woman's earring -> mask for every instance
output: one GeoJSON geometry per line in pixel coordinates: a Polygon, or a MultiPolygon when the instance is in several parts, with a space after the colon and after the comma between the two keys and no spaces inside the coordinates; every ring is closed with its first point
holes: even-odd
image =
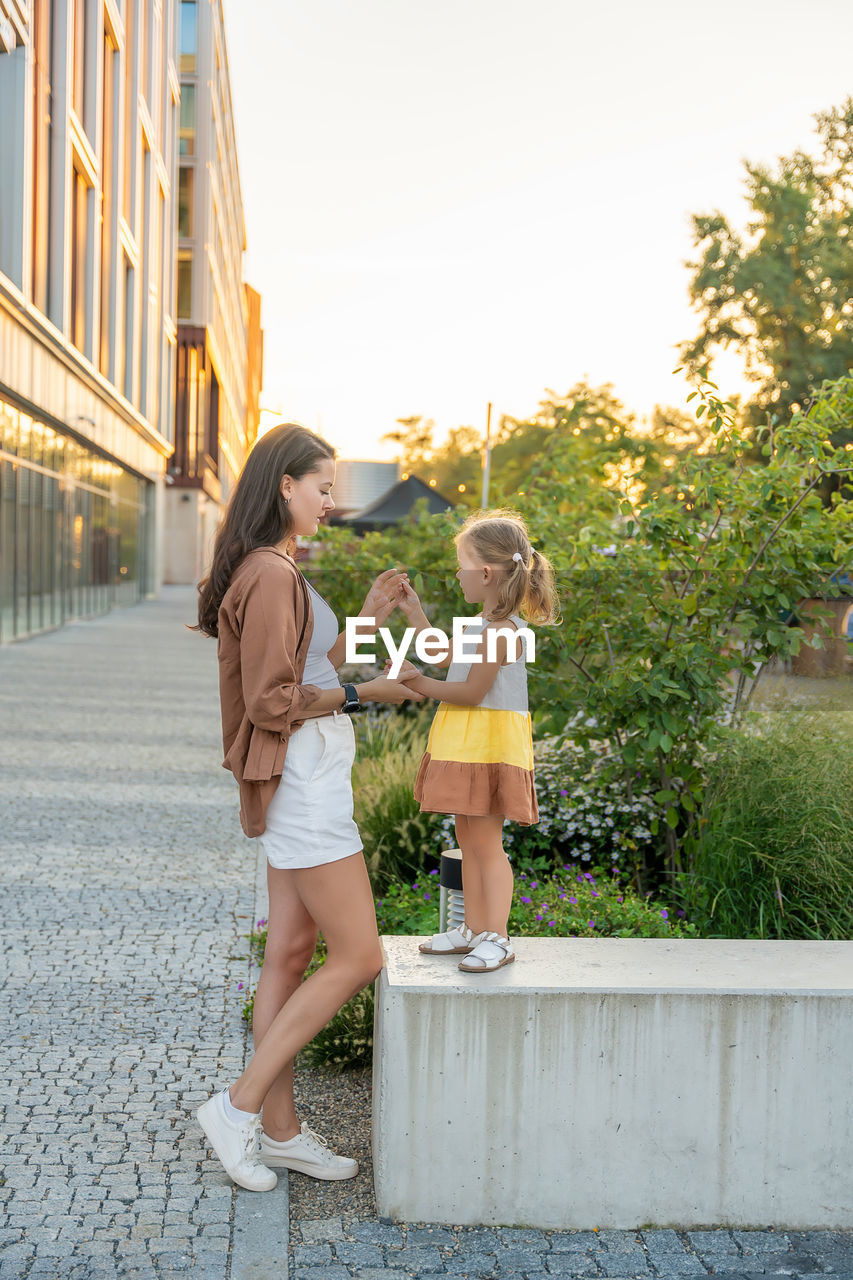
{"type": "Polygon", "coordinates": [[[290,500],[290,498],[286,497],[284,497],[284,502],[286,506],[289,506],[290,500]]]}

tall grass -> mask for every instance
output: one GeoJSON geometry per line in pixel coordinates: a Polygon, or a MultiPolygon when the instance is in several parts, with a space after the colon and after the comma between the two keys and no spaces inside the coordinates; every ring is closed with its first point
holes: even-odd
{"type": "Polygon", "coordinates": [[[848,939],[853,937],[853,736],[849,719],[828,712],[798,711],[791,715],[779,710],[758,718],[748,729],[727,736],[710,763],[710,773],[699,843],[689,872],[680,883],[683,907],[704,936],[785,939],[848,939]]]}

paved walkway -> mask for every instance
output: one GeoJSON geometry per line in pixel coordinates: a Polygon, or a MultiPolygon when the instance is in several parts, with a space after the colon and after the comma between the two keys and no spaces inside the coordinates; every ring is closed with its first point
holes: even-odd
{"type": "Polygon", "coordinates": [[[654,1277],[853,1276],[852,1233],[712,1232],[579,1233],[434,1228],[338,1218],[296,1224],[289,1256],[286,1178],[269,1196],[236,1191],[208,1155],[190,1114],[202,1099],[240,1071],[245,1048],[236,984],[247,977],[245,934],[256,914],[265,914],[254,850],[238,829],[233,781],[221,768],[214,643],[182,629],[192,617],[193,593],[171,588],[163,599],[0,650],[0,721],[3,731],[0,777],[0,889],[3,906],[3,999],[0,1008],[0,1099],[4,1140],[0,1184],[0,1280],[40,1276],[69,1280],[190,1274],[202,1280],[288,1280],[312,1280],[457,1280],[461,1277],[654,1277]]]}
{"type": "Polygon", "coordinates": [[[287,1245],[286,1178],[270,1197],[236,1191],[207,1152],[191,1111],[241,1070],[245,1039],[236,984],[247,977],[246,942],[255,907],[255,853],[239,830],[234,783],[221,766],[215,642],[183,629],[193,618],[194,592],[170,588],[163,598],[0,650],[0,721],[3,731],[0,782],[0,889],[3,906],[3,986],[0,1016],[0,1100],[4,1105],[0,1231],[0,1277],[155,1277],[186,1271],[215,1280],[238,1279],[263,1248],[282,1259],[287,1245]]]}

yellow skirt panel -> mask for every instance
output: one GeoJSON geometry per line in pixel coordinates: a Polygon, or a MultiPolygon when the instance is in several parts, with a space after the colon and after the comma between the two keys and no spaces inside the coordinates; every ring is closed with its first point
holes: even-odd
{"type": "Polygon", "coordinates": [[[433,761],[451,761],[467,763],[503,763],[532,771],[534,766],[531,719],[529,713],[478,707],[463,707],[440,702],[431,727],[427,749],[433,761]]]}

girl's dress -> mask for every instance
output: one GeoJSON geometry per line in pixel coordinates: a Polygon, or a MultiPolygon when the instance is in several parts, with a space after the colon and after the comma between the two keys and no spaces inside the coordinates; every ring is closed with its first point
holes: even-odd
{"type": "MultiPolygon", "coordinates": [[[[539,814],[535,791],[531,718],[528,710],[527,677],[524,644],[517,659],[500,667],[495,681],[479,705],[470,707],[439,703],[415,783],[414,794],[422,811],[475,816],[500,815],[527,826],[537,822],[539,814]]],[[[466,680],[471,662],[451,663],[447,673],[447,682],[466,680]]],[[[481,615],[479,632],[473,625],[466,633],[472,640],[481,632],[487,621],[481,615]]],[[[518,628],[525,625],[516,614],[510,617],[518,628]]]]}

